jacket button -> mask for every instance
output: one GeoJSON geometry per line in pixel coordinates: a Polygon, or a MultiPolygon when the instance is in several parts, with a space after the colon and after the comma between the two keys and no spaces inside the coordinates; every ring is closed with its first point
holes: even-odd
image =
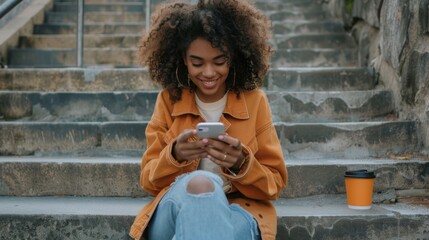
{"type": "Polygon", "coordinates": [[[263,219],[263,215],[262,214],[258,214],[258,216],[262,219],[263,219]]]}
{"type": "Polygon", "coordinates": [[[250,207],[250,204],[247,202],[244,204],[248,207],[250,207]]]}

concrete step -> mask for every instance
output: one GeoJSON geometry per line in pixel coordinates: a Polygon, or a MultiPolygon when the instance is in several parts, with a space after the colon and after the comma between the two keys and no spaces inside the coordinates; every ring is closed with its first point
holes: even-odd
{"type": "MultiPolygon", "coordinates": [[[[141,13],[145,12],[145,3],[141,2],[124,2],[120,1],[118,2],[113,2],[104,3],[84,4],[84,11],[87,12],[141,12],[141,13]]],[[[77,12],[77,4],[74,2],[56,2],[53,7],[53,11],[58,12],[77,12]]]]}
{"type": "Polygon", "coordinates": [[[44,91],[113,91],[138,90],[153,90],[158,89],[150,79],[147,70],[142,68],[132,68],[120,69],[97,67],[89,68],[59,68],[55,69],[51,68],[47,69],[0,69],[0,90],[44,91]]]}
{"type": "MultiPolygon", "coordinates": [[[[119,23],[120,22],[124,23],[137,22],[145,22],[145,14],[138,12],[128,12],[125,14],[121,12],[87,12],[84,16],[84,24],[97,23],[111,23],[115,22],[119,23]]],[[[76,14],[71,12],[54,12],[50,11],[45,13],[45,23],[49,24],[58,23],[76,23],[76,14]]]]}
{"type": "MultiPolygon", "coordinates": [[[[85,0],[85,4],[93,4],[110,3],[120,2],[127,3],[145,3],[146,0],[122,0],[118,1],[112,0],[85,0]]],[[[54,0],[55,3],[74,3],[77,1],[75,0],[54,0]]]]}
{"type": "Polygon", "coordinates": [[[271,62],[272,66],[276,68],[279,67],[344,67],[354,67],[358,66],[358,54],[356,48],[343,49],[339,49],[334,48],[330,49],[282,49],[276,50],[271,62]]]}
{"type": "MultiPolygon", "coordinates": [[[[9,50],[9,67],[40,67],[44,68],[61,67],[76,66],[76,49],[22,49],[17,48],[9,50]]],[[[83,61],[86,66],[102,65],[106,66],[127,67],[137,66],[137,62],[136,58],[137,48],[106,49],[86,48],[84,52],[84,57],[83,61]]]]}
{"type": "Polygon", "coordinates": [[[352,36],[346,33],[326,33],[324,34],[304,34],[282,35],[276,35],[274,40],[276,49],[321,49],[325,48],[347,49],[356,48],[356,43],[352,36]]]}
{"type": "MultiPolygon", "coordinates": [[[[301,159],[322,159],[328,157],[343,158],[360,158],[381,155],[389,153],[400,153],[420,150],[421,142],[416,133],[419,129],[419,124],[413,121],[379,121],[381,122],[341,123],[292,123],[278,122],[274,124],[285,153],[294,158],[301,159]]],[[[145,130],[147,122],[126,121],[124,122],[0,122],[0,155],[54,155],[78,153],[84,155],[92,151],[100,152],[113,150],[130,151],[142,151],[145,147],[145,130]]]]}
{"type": "Polygon", "coordinates": [[[282,35],[291,34],[298,34],[321,33],[344,33],[344,25],[341,21],[335,20],[327,20],[325,21],[273,21],[273,33],[276,35],[284,34],[282,35]]]}
{"type": "MultiPolygon", "coordinates": [[[[19,44],[19,48],[27,48],[50,49],[54,48],[61,49],[68,49],[76,47],[76,36],[72,34],[63,34],[59,35],[38,35],[26,36],[20,37],[19,44]]],[[[132,48],[138,46],[138,43],[141,36],[134,34],[115,34],[114,35],[94,34],[84,35],[84,41],[83,43],[85,48],[132,48]]]]}
{"type": "Polygon", "coordinates": [[[384,120],[388,120],[395,111],[393,95],[390,91],[378,90],[372,91],[353,91],[331,92],[287,92],[271,91],[267,93],[273,115],[273,120],[281,122],[311,122],[315,123],[326,122],[354,122],[384,120]]]}
{"type": "Polygon", "coordinates": [[[368,68],[329,68],[325,67],[321,68],[276,68],[272,69],[268,72],[267,79],[266,88],[270,90],[308,91],[343,91],[366,90],[374,89],[377,83],[372,69],[368,68]]]}
{"type": "Polygon", "coordinates": [[[320,9],[313,9],[306,11],[296,11],[285,9],[287,10],[283,10],[265,11],[265,13],[272,21],[297,20],[322,20],[333,19],[333,18],[327,11],[323,11],[323,10],[319,8],[320,9]]]}
{"type": "MultiPolygon", "coordinates": [[[[289,49],[285,50],[277,50],[272,59],[272,67],[354,67],[358,65],[357,49],[289,49]]],[[[16,48],[9,50],[9,67],[15,68],[32,67],[46,67],[53,68],[58,67],[75,66],[76,62],[75,57],[77,52],[73,49],[22,49],[16,48]]],[[[104,49],[90,48],[86,48],[84,52],[84,64],[88,66],[100,65],[104,65],[120,67],[134,67],[138,66],[136,56],[137,48],[104,49]]]]}
{"type": "MultiPolygon", "coordinates": [[[[129,239],[128,231],[136,215],[144,205],[148,203],[148,198],[114,198],[110,197],[96,198],[68,197],[0,197],[0,226],[8,226],[0,228],[0,234],[13,239],[129,239]]],[[[427,235],[426,229],[429,224],[429,211],[427,206],[413,203],[379,204],[375,205],[369,210],[352,210],[347,207],[344,194],[337,196],[319,196],[315,197],[285,200],[281,199],[274,203],[278,212],[277,239],[290,239],[294,240],[311,239],[324,239],[341,240],[350,238],[371,240],[386,239],[424,239],[427,235]]]]}
{"type": "Polygon", "coordinates": [[[420,125],[414,121],[379,121],[381,122],[321,123],[276,123],[276,129],[284,150],[292,158],[305,159],[344,158],[360,158],[383,155],[390,153],[396,153],[417,151],[421,150],[421,140],[418,139],[416,131],[419,131],[420,125]]]}
{"type": "MultiPolygon", "coordinates": [[[[131,24],[115,24],[109,25],[93,24],[85,26],[87,34],[83,36],[85,47],[90,48],[120,47],[123,48],[136,47],[141,36],[139,33],[145,28],[142,23],[135,23],[131,24]]],[[[45,24],[35,28],[36,34],[29,36],[20,37],[19,48],[72,48],[76,46],[75,26],[62,24],[48,25],[45,24]]],[[[343,49],[353,48],[356,46],[353,39],[347,34],[340,33],[338,34],[303,34],[290,36],[278,35],[276,39],[273,43],[276,49],[307,48],[332,48],[337,47],[343,49]]]]}
{"type": "MultiPolygon", "coordinates": [[[[0,157],[0,180],[2,184],[0,196],[85,196],[100,197],[104,196],[127,197],[144,197],[149,195],[138,186],[138,181],[140,173],[140,156],[130,157],[131,156],[82,157],[70,155],[63,157],[0,157]]],[[[418,189],[429,189],[426,170],[429,166],[429,161],[425,159],[412,158],[408,160],[382,158],[352,159],[332,159],[314,160],[292,159],[285,156],[289,177],[289,185],[281,194],[281,198],[294,198],[324,194],[345,194],[344,174],[348,170],[365,169],[375,172],[376,176],[374,187],[374,192],[380,195],[374,195],[374,200],[380,199],[389,192],[393,190],[418,189]]]]}
{"type": "MultiPolygon", "coordinates": [[[[5,120],[54,122],[58,121],[62,122],[123,121],[148,121],[151,117],[157,96],[159,91],[94,92],[38,92],[16,91],[0,91],[0,100],[2,108],[0,112],[0,119],[5,120]]],[[[350,121],[366,121],[386,118],[395,112],[393,97],[390,91],[379,90],[367,91],[329,92],[300,92],[278,91],[266,91],[272,111],[274,121],[285,122],[327,122],[350,121]]]]}
{"type": "MultiPolygon", "coordinates": [[[[0,89],[1,90],[36,91],[102,91],[153,90],[158,89],[150,79],[147,70],[143,68],[118,68],[118,69],[99,67],[92,67],[88,68],[64,68],[36,69],[32,68],[28,69],[0,69],[0,89]]],[[[368,68],[273,68],[268,71],[264,87],[268,90],[307,91],[345,91],[368,90],[375,88],[376,82],[372,70],[368,68]]]]}
{"type": "Polygon", "coordinates": [[[0,123],[0,131],[2,134],[0,137],[0,155],[18,155],[51,154],[56,155],[63,154],[86,154],[93,151],[100,153],[111,150],[124,151],[137,151],[140,153],[145,147],[145,130],[148,122],[131,122],[84,122],[66,123],[32,122],[4,122],[0,123]]]}
{"type": "MultiPolygon", "coordinates": [[[[122,34],[120,35],[126,34],[130,34],[134,35],[139,34],[144,31],[145,23],[143,22],[135,22],[131,23],[109,23],[111,24],[101,23],[85,24],[84,29],[84,34],[122,34]]],[[[54,23],[52,24],[43,24],[34,26],[34,34],[76,34],[76,24],[70,23],[54,23]]]]}
{"type": "Polygon", "coordinates": [[[260,9],[264,11],[269,11],[282,10],[286,9],[287,10],[302,10],[319,8],[320,10],[320,4],[319,4],[315,1],[311,0],[291,1],[274,1],[261,0],[257,1],[254,1],[255,5],[260,9]]]}
{"type": "Polygon", "coordinates": [[[147,121],[151,118],[158,93],[158,91],[124,92],[99,92],[95,93],[89,92],[23,92],[12,91],[10,92],[0,92],[0,100],[2,107],[0,114],[4,120],[13,119],[21,121],[39,121],[48,122],[52,121],[67,122],[94,122],[117,121],[147,121]]]}

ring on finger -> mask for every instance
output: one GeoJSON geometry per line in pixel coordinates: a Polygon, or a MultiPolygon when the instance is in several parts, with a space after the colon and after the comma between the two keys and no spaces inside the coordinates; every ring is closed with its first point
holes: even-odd
{"type": "Polygon", "coordinates": [[[223,158],[222,161],[225,161],[227,156],[227,154],[225,153],[223,158]]]}

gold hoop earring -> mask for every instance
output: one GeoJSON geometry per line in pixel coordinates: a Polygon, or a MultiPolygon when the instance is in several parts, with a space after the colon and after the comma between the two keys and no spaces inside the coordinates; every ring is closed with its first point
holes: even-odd
{"type": "Polygon", "coordinates": [[[178,83],[179,87],[188,88],[190,87],[190,83],[189,74],[188,77],[188,86],[185,86],[185,85],[181,83],[179,76],[178,69],[179,71],[179,66],[177,66],[176,71],[176,79],[178,83]]]}

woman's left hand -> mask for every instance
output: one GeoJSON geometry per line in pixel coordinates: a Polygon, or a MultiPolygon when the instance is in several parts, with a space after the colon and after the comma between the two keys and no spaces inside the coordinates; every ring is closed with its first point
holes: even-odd
{"type": "Polygon", "coordinates": [[[233,170],[238,169],[244,159],[244,155],[242,149],[241,143],[239,139],[232,137],[226,134],[223,135],[219,135],[218,139],[208,139],[208,138],[201,140],[206,143],[206,150],[208,154],[208,158],[212,160],[215,163],[226,168],[233,169],[233,170]]]}

